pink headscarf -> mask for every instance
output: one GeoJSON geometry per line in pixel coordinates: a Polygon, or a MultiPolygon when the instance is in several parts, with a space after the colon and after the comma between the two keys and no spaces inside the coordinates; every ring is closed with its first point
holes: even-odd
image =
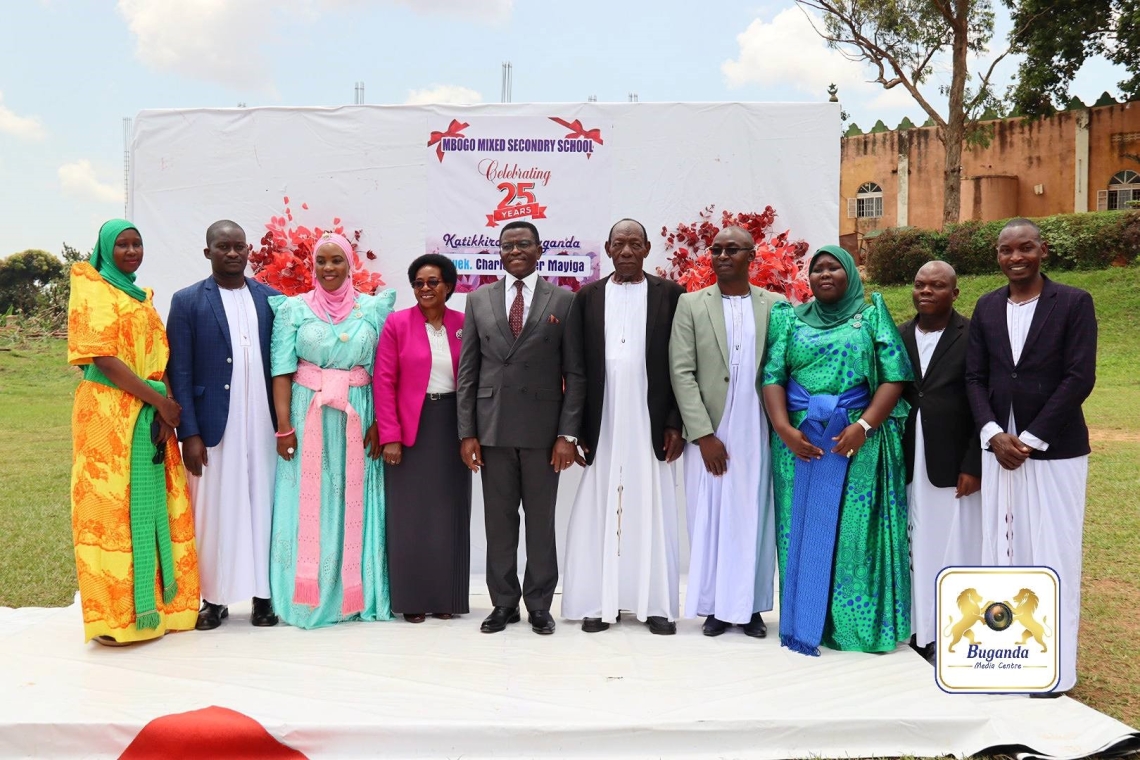
{"type": "Polygon", "coordinates": [[[314,314],[323,319],[331,319],[334,324],[342,323],[351,313],[355,304],[356,292],[352,277],[352,265],[354,253],[350,243],[344,236],[334,233],[326,232],[317,241],[313,250],[313,289],[302,296],[314,314]],[[317,275],[316,256],[318,249],[327,243],[333,243],[342,249],[348,263],[349,273],[343,284],[336,291],[328,291],[320,283],[317,275]]]}

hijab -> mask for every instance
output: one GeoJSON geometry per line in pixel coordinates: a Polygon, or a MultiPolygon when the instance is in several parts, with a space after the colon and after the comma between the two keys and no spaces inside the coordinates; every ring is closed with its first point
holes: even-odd
{"type": "Polygon", "coordinates": [[[313,289],[302,296],[314,314],[323,319],[329,319],[334,325],[343,322],[352,312],[357,294],[352,277],[352,264],[354,253],[350,243],[344,236],[334,233],[326,232],[317,241],[313,249],[313,289]],[[328,291],[318,282],[316,259],[317,249],[329,243],[337,245],[343,252],[348,263],[348,275],[340,287],[334,291],[328,291]]]}
{"type": "Polygon", "coordinates": [[[146,291],[134,284],[137,276],[133,273],[126,274],[119,269],[114,260],[114,251],[117,238],[123,231],[131,229],[138,231],[134,224],[124,219],[113,219],[104,223],[100,229],[97,243],[89,259],[89,263],[96,269],[104,280],[114,287],[132,298],[141,302],[146,300],[146,291]]]}
{"type": "Polygon", "coordinates": [[[830,255],[839,261],[847,276],[847,290],[837,302],[830,304],[823,303],[817,298],[795,307],[795,311],[800,320],[809,326],[819,329],[829,329],[844,323],[863,309],[865,304],[863,284],[853,258],[848,252],[839,246],[827,245],[818,249],[809,262],[808,268],[809,272],[821,255],[830,255]]]}

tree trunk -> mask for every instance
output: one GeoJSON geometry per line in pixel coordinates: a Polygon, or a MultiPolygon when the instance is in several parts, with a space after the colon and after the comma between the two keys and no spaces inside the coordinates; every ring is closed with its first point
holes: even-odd
{"type": "Polygon", "coordinates": [[[965,90],[968,61],[968,3],[963,0],[955,0],[956,18],[950,21],[953,30],[952,49],[952,79],[949,91],[947,125],[942,135],[945,149],[943,226],[960,222],[962,166],[961,161],[966,122],[965,103],[965,90]]]}

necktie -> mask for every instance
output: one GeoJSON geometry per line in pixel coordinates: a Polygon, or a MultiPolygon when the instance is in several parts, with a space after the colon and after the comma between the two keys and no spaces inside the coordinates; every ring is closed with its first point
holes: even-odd
{"type": "Polygon", "coordinates": [[[524,284],[522,280],[517,280],[514,284],[516,290],[516,294],[511,306],[508,319],[510,328],[513,335],[517,338],[522,330],[523,322],[524,301],[523,296],[523,286],[524,284]]]}

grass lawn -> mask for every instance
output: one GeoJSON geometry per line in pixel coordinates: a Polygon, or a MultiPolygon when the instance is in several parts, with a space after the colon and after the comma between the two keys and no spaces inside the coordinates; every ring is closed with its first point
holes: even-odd
{"type": "MultiPolygon", "coordinates": [[[[1084,406],[1094,439],[1090,468],[1086,522],[1079,685],[1071,696],[1132,726],[1140,726],[1140,553],[1134,548],[1140,533],[1140,372],[1140,267],[1099,272],[1056,273],[1055,280],[1090,290],[1096,302],[1099,327],[1097,388],[1084,406]]],[[[57,606],[70,604],[76,590],[69,523],[70,413],[72,391],[79,378],[76,371],[66,367],[64,343],[56,340],[0,351],[0,606],[57,606]]],[[[963,278],[958,309],[969,316],[977,297],[1003,283],[999,276],[963,278]]],[[[880,288],[897,321],[913,315],[909,287],[880,288]]]]}

